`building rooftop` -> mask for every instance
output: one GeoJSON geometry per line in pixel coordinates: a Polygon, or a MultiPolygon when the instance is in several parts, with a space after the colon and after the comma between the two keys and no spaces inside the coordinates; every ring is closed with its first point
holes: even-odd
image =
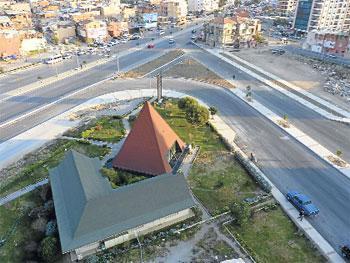
{"type": "Polygon", "coordinates": [[[157,175],[171,172],[172,170],[168,160],[168,154],[170,149],[176,144],[183,151],[185,147],[185,144],[177,135],[166,122],[152,106],[149,102],[146,102],[134,124],[132,129],[125,141],[120,151],[113,161],[113,166],[117,168],[152,175],[157,175]]]}
{"type": "Polygon", "coordinates": [[[92,159],[74,151],[69,151],[62,162],[55,168],[50,170],[50,180],[54,201],[62,252],[66,253],[82,246],[105,239],[141,225],[194,206],[195,204],[190,194],[185,178],[181,175],[166,174],[115,189],[113,189],[107,179],[102,176],[99,171],[101,167],[100,161],[96,158],[92,159]]]}

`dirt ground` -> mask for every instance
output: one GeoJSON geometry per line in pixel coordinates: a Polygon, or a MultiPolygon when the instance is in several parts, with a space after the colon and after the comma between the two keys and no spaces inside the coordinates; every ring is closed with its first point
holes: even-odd
{"type": "Polygon", "coordinates": [[[165,71],[164,72],[164,77],[169,77],[193,79],[220,86],[230,88],[236,88],[232,84],[225,80],[220,77],[216,74],[193,59],[191,58],[186,58],[186,59],[165,71]]]}
{"type": "Polygon", "coordinates": [[[350,102],[347,102],[346,99],[337,95],[333,95],[327,92],[323,88],[327,80],[327,76],[314,68],[311,63],[307,63],[304,59],[298,56],[291,55],[287,53],[283,55],[275,55],[271,53],[271,47],[263,47],[256,49],[243,49],[239,52],[233,54],[264,69],[266,71],[274,74],[281,78],[309,91],[310,92],[343,108],[348,108],[350,102]]]}

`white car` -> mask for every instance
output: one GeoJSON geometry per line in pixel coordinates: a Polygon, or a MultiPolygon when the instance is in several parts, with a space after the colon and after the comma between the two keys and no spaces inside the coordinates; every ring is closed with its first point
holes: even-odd
{"type": "Polygon", "coordinates": [[[124,38],[119,41],[122,43],[127,43],[128,41],[129,40],[124,38]]]}
{"type": "Polygon", "coordinates": [[[165,33],[165,31],[164,30],[160,30],[159,33],[159,35],[164,35],[165,33]]]}

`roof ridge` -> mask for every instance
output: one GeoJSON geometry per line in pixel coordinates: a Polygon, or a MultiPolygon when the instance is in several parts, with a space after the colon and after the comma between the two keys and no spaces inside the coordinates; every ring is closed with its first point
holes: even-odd
{"type": "MultiPolygon", "coordinates": [[[[159,114],[155,110],[151,105],[149,102],[146,102],[149,110],[150,112],[150,116],[152,125],[153,133],[155,137],[157,145],[157,152],[163,162],[162,164],[165,169],[164,164],[165,161],[163,156],[161,152],[160,144],[158,134],[156,133],[159,133],[159,129],[157,129],[155,128],[156,124],[152,114],[151,115],[151,110],[155,111],[154,112],[154,113],[159,114]],[[150,108],[152,107],[152,109],[150,108]]],[[[160,115],[158,116],[162,117],[160,115]]]]}

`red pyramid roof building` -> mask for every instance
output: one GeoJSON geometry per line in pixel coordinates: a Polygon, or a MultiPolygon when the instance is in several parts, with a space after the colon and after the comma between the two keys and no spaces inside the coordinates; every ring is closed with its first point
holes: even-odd
{"type": "Polygon", "coordinates": [[[143,107],[137,119],[136,119],[133,127],[126,139],[121,149],[113,161],[113,167],[125,170],[127,170],[152,175],[158,175],[171,172],[172,168],[169,161],[174,157],[175,152],[179,153],[183,151],[185,147],[185,144],[177,135],[166,122],[152,106],[149,102],[146,102],[143,107]]]}

